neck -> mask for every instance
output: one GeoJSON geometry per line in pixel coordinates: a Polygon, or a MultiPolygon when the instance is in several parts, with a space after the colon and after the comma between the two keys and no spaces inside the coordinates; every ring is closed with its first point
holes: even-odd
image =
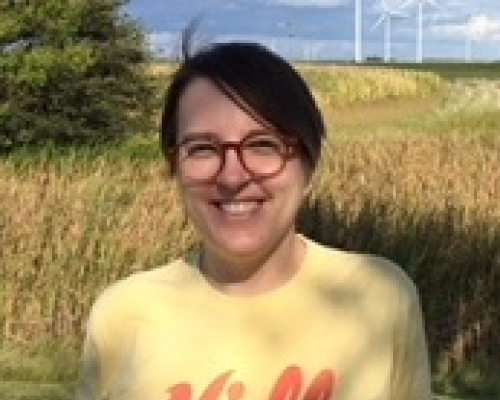
{"type": "Polygon", "coordinates": [[[277,247],[259,257],[244,259],[236,257],[232,259],[219,257],[214,253],[203,249],[200,260],[200,270],[211,285],[223,293],[235,295],[258,295],[276,289],[292,278],[299,269],[305,254],[305,242],[294,232],[290,232],[280,243],[277,247]]]}

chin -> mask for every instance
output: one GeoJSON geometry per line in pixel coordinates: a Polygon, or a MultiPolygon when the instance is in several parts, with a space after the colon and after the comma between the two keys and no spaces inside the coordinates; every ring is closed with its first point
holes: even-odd
{"type": "Polygon", "coordinates": [[[212,236],[210,247],[218,253],[228,258],[234,258],[236,257],[240,259],[252,258],[256,256],[269,244],[269,240],[262,235],[257,234],[256,232],[252,233],[248,232],[229,232],[222,236],[220,232],[212,236]]]}

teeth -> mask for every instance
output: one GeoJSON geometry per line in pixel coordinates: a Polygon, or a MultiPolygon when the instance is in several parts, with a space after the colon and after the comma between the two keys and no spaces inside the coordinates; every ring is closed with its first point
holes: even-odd
{"type": "Polygon", "coordinates": [[[259,202],[234,202],[230,203],[221,203],[221,209],[225,212],[231,214],[243,214],[248,213],[253,211],[259,206],[259,202]]]}

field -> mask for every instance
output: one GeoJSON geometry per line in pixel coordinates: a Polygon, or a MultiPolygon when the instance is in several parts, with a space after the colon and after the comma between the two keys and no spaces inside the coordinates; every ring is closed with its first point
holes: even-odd
{"type": "MultiPolygon", "coordinates": [[[[400,66],[299,66],[323,109],[328,128],[322,161],[315,179],[315,187],[299,219],[302,232],[328,245],[380,254],[401,264],[415,280],[421,293],[432,357],[436,391],[454,400],[500,398],[500,344],[497,334],[500,325],[500,111],[500,65],[454,65],[425,67],[404,64],[400,66]]],[[[2,329],[0,359],[0,399],[68,399],[77,372],[83,326],[90,305],[101,288],[130,272],[162,264],[196,244],[197,240],[179,205],[175,184],[166,177],[155,134],[144,133],[111,148],[51,148],[23,150],[0,160],[0,267],[0,322],[2,329]]],[[[168,81],[169,67],[155,66],[153,72],[162,87],[168,81]]]]}
{"type": "Polygon", "coordinates": [[[399,63],[389,64],[394,68],[410,69],[416,71],[421,70],[438,74],[439,76],[448,80],[468,79],[496,80],[500,79],[500,62],[490,63],[444,63],[436,62],[434,63],[412,64],[399,63]]]}

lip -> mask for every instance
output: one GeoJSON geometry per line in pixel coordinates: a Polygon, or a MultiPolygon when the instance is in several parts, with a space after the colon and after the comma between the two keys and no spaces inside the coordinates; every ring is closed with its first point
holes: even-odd
{"type": "Polygon", "coordinates": [[[254,198],[234,199],[214,199],[210,200],[210,203],[217,206],[220,206],[224,204],[239,203],[257,203],[261,204],[269,200],[269,199],[264,198],[260,197],[256,197],[254,198]]]}
{"type": "Polygon", "coordinates": [[[219,199],[210,201],[210,203],[217,211],[222,213],[228,217],[235,218],[245,218],[249,216],[253,216],[259,213],[263,208],[263,206],[267,200],[263,198],[247,198],[243,199],[219,199]],[[224,207],[230,204],[244,204],[249,203],[256,204],[256,206],[248,208],[248,210],[244,210],[244,206],[240,212],[236,207],[234,212],[228,211],[228,207],[224,207]]]}

